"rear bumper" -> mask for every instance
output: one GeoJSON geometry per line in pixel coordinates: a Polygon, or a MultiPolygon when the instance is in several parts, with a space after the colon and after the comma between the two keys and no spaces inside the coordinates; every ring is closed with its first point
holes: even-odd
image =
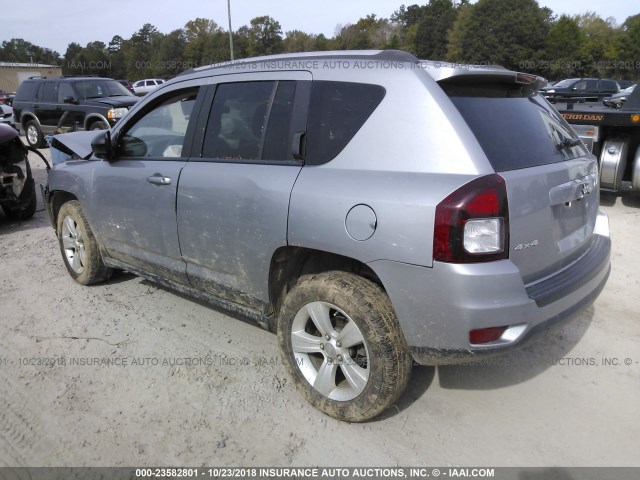
{"type": "Polygon", "coordinates": [[[606,215],[600,213],[593,242],[585,254],[564,269],[533,284],[525,285],[516,266],[509,260],[480,264],[459,265],[434,262],[433,269],[386,261],[371,262],[371,266],[385,285],[414,358],[416,362],[429,365],[459,363],[476,357],[499,354],[530,341],[546,331],[564,324],[590,305],[604,288],[610,272],[610,254],[611,246],[606,215]],[[475,345],[469,343],[469,332],[474,329],[510,326],[501,338],[491,343],[475,345]]]}

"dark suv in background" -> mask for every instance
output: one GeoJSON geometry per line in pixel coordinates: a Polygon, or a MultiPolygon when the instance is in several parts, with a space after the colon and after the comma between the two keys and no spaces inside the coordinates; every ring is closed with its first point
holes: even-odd
{"type": "Polygon", "coordinates": [[[18,88],[13,105],[15,123],[24,129],[27,141],[32,147],[41,148],[47,146],[43,134],[83,129],[88,130],[108,129],[127,113],[130,107],[139,100],[122,85],[113,79],[86,77],[33,77],[22,82],[18,88]]]}
{"type": "Polygon", "coordinates": [[[553,85],[548,85],[540,90],[544,97],[551,102],[572,99],[577,99],[585,101],[597,101],[616,93],[620,90],[619,84],[615,80],[592,78],[570,78],[558,82],[553,85]]]}

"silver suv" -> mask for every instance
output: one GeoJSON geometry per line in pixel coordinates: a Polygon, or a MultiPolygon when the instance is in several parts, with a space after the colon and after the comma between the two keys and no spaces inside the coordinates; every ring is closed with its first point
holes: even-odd
{"type": "Polygon", "coordinates": [[[479,68],[423,62],[404,52],[378,52],[326,52],[260,58],[189,71],[153,91],[107,133],[78,132],[57,137],[74,155],[51,170],[45,196],[66,267],[71,277],[85,286],[108,279],[113,269],[123,269],[207,301],[224,310],[250,318],[276,333],[293,381],[308,401],[328,415],[351,422],[369,420],[393,404],[407,386],[413,361],[432,366],[503,352],[562,322],[594,301],[604,286],[611,268],[608,217],[599,211],[598,164],[565,121],[538,92],[543,79],[498,68],[479,68]]]}

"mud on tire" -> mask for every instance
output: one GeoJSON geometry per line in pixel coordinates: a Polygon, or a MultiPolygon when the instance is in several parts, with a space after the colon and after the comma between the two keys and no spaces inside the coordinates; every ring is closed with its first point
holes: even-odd
{"type": "Polygon", "coordinates": [[[393,404],[405,390],[410,377],[412,362],[409,350],[388,296],[378,285],[351,273],[335,271],[302,277],[286,297],[277,321],[279,345],[287,361],[287,367],[296,387],[309,402],[327,415],[347,422],[362,422],[375,417],[393,404]]]}
{"type": "Polygon", "coordinates": [[[82,285],[91,285],[108,279],[112,273],[112,269],[106,267],[101,256],[98,245],[78,201],[73,200],[63,204],[59,211],[57,218],[57,234],[61,252],[66,268],[73,279],[82,285]]]}

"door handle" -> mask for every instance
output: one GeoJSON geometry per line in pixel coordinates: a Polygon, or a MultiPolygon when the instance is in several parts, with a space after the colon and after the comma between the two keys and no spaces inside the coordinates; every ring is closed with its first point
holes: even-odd
{"type": "Polygon", "coordinates": [[[147,177],[147,181],[152,184],[157,185],[170,185],[172,180],[170,177],[166,177],[159,174],[155,174],[155,175],[147,177]]]}

